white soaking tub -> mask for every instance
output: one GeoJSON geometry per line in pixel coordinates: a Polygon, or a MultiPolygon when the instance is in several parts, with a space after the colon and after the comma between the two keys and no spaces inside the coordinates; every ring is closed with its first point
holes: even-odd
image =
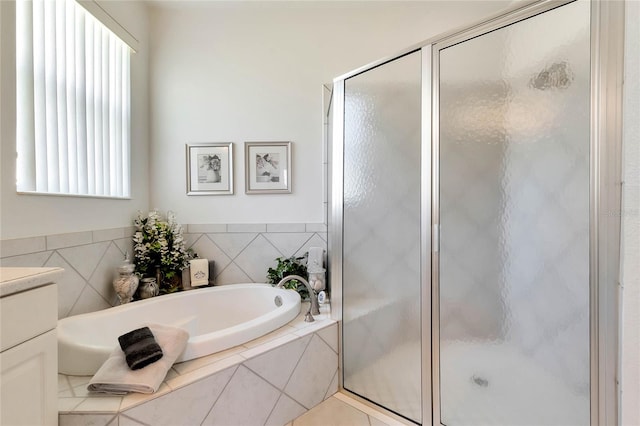
{"type": "Polygon", "coordinates": [[[58,321],[57,333],[58,337],[59,373],[71,375],[93,375],[118,345],[118,336],[149,323],[155,323],[180,327],[188,331],[190,336],[187,346],[177,362],[185,361],[221,351],[244,343],[268,333],[284,325],[296,317],[300,311],[300,297],[296,291],[275,288],[267,284],[235,284],[225,286],[194,290],[156,297],[86,314],[69,317],[58,321]]]}

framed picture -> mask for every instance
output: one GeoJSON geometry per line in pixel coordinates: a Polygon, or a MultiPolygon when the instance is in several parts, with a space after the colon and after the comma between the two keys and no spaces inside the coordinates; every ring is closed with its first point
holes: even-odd
{"type": "Polygon", "coordinates": [[[245,193],[250,194],[281,193],[291,193],[291,142],[245,142],[245,193]]]}
{"type": "Polygon", "coordinates": [[[228,195],[234,193],[233,174],[233,143],[203,143],[199,144],[186,144],[187,180],[187,195],[228,195]]]}

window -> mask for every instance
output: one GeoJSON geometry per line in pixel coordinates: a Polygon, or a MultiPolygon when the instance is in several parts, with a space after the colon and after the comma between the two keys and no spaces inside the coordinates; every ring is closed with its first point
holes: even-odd
{"type": "Polygon", "coordinates": [[[74,0],[16,1],[17,127],[17,190],[22,192],[113,197],[130,197],[130,48],[74,0]]]}

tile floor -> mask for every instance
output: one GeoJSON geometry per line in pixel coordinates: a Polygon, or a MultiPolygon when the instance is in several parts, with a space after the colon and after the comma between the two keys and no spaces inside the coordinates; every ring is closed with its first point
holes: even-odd
{"type": "Polygon", "coordinates": [[[285,426],[399,426],[405,425],[357,401],[342,393],[337,393],[332,396],[306,413],[294,420],[285,426]]]}

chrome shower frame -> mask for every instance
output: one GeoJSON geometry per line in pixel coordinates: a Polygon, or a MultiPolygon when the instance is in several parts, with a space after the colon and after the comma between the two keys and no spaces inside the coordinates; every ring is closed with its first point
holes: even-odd
{"type": "MultiPolygon", "coordinates": [[[[618,1],[592,0],[591,5],[591,97],[590,162],[590,283],[590,406],[591,426],[619,424],[620,376],[619,353],[619,302],[621,290],[619,281],[620,233],[621,189],[623,40],[624,36],[624,3],[618,1]]],[[[542,0],[516,6],[476,24],[434,37],[403,50],[397,54],[369,64],[334,79],[334,125],[331,164],[331,194],[329,212],[329,246],[332,294],[332,317],[339,321],[339,353],[342,354],[342,291],[343,225],[344,89],[346,80],[417,50],[422,53],[422,134],[421,244],[422,362],[422,424],[441,425],[439,393],[439,286],[438,256],[439,248],[438,111],[438,58],[441,49],[576,1],[589,0],[542,0]]],[[[342,355],[339,359],[339,389],[366,405],[378,409],[382,408],[344,389],[342,355]]],[[[386,410],[387,415],[407,424],[415,424],[386,410]]]]}

